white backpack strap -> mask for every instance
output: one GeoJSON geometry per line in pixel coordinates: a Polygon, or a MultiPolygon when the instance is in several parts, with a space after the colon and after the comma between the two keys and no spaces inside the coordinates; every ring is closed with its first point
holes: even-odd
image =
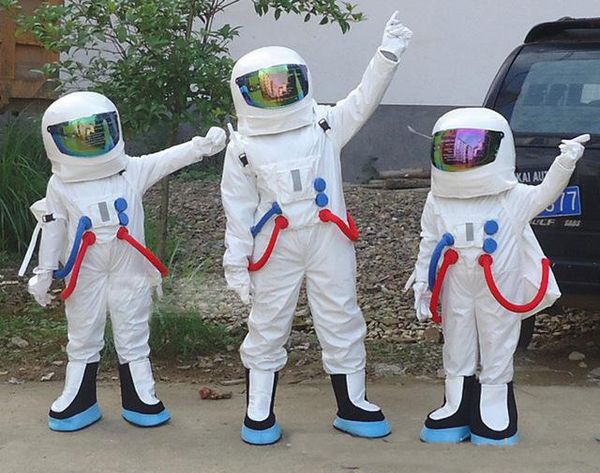
{"type": "Polygon", "coordinates": [[[18,275],[20,277],[24,276],[26,272],[30,262],[32,258],[33,253],[37,244],[38,237],[40,232],[42,228],[42,223],[38,222],[34,230],[26,253],[22,263],[19,270],[18,275]]]}

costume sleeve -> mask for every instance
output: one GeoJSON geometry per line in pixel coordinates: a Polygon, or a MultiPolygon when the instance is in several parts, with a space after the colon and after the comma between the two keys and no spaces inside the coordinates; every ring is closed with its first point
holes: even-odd
{"type": "Polygon", "coordinates": [[[253,251],[254,241],[250,230],[254,222],[255,215],[259,202],[259,198],[255,176],[240,162],[238,148],[230,143],[226,151],[221,187],[221,196],[226,218],[225,245],[226,249],[223,263],[224,267],[247,267],[253,251]]]}
{"type": "Polygon", "coordinates": [[[202,137],[194,137],[192,140],[155,153],[131,158],[127,170],[131,178],[136,184],[140,193],[143,194],[152,186],[163,178],[173,173],[182,168],[202,160],[204,156],[212,154],[213,148],[213,143],[202,137]]]}
{"type": "Polygon", "coordinates": [[[359,85],[346,97],[330,108],[328,117],[339,147],[343,148],[361,128],[375,111],[379,105],[385,93],[391,82],[399,62],[386,58],[379,49],[368,66],[359,85]]]}
{"type": "Polygon", "coordinates": [[[419,247],[419,251],[415,268],[415,282],[419,282],[428,283],[429,264],[434,250],[440,238],[437,231],[435,223],[434,200],[430,193],[425,204],[421,219],[421,238],[419,247]]]}
{"type": "Polygon", "coordinates": [[[54,175],[48,183],[46,197],[46,215],[41,223],[42,227],[42,233],[38,258],[38,265],[34,272],[50,272],[59,268],[59,262],[65,252],[65,248],[68,244],[67,225],[67,210],[61,196],[61,187],[54,175]]]}

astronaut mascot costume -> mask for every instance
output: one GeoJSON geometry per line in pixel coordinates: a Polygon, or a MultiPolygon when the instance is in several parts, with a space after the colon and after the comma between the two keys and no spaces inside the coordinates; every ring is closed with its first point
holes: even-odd
{"type": "MultiPolygon", "coordinates": [[[[101,94],[90,92],[74,92],[54,101],[43,115],[42,124],[43,141],[54,172],[48,183],[46,198],[31,206],[42,232],[38,263],[27,289],[43,307],[51,301],[49,290],[53,279],[65,278],[67,288],[62,292],[68,324],[67,366],[64,393],[52,404],[49,414],[49,429],[60,431],[75,431],[86,427],[102,418],[96,398],[96,375],[102,349],[106,315],[110,313],[118,358],[124,418],[132,424],[146,427],[159,425],[168,421],[171,415],[155,395],[154,382],[149,356],[149,320],[152,309],[152,291],[168,271],[152,252],[144,246],[144,215],[142,197],[147,189],[164,177],[183,167],[223,150],[226,138],[225,131],[213,127],[205,137],[195,137],[191,141],[150,155],[134,158],[126,155],[118,111],[113,103],[101,94]]],[[[21,270],[23,274],[29,261],[37,235],[35,235],[21,270]]]]}
{"type": "Polygon", "coordinates": [[[513,358],[519,338],[522,319],[552,304],[561,295],[547,260],[528,222],[556,200],[567,185],[590,135],[562,141],[558,155],[541,184],[530,186],[518,183],[515,176],[515,147],[509,123],[499,114],[486,108],[466,108],[451,111],[440,118],[433,128],[431,191],[427,198],[422,217],[421,243],[413,281],[417,317],[423,321],[430,317],[442,324],[445,341],[443,356],[445,375],[445,398],[443,406],[429,414],[421,433],[422,441],[436,443],[456,443],[470,438],[472,443],[510,445],[518,442],[516,405],[513,390],[513,358]],[[478,362],[481,366],[480,376],[476,379],[478,362]],[[437,310],[441,301],[442,315],[437,310]]]}
{"type": "Polygon", "coordinates": [[[396,12],[386,26],[383,42],[370,63],[359,86],[346,98],[332,107],[320,106],[314,101],[311,76],[305,61],[295,51],[281,47],[269,47],[256,50],[241,58],[234,66],[231,85],[238,121],[238,132],[233,135],[226,154],[221,190],[227,221],[224,263],[226,280],[245,302],[253,301],[248,323],[249,332],[240,349],[242,362],[247,371],[247,410],[242,429],[242,439],[249,444],[270,444],[280,440],[281,430],[273,411],[278,374],[288,360],[284,345],[290,333],[300,288],[304,278],[315,329],[321,344],[324,368],[331,378],[338,406],[334,427],[360,437],[381,437],[390,434],[390,426],[378,406],[367,401],[365,395],[365,322],[357,302],[355,283],[356,265],[353,241],[359,237],[356,225],[346,210],[342,186],[340,152],[377,108],[396,71],[400,57],[413,34],[399,23],[396,12]]]}

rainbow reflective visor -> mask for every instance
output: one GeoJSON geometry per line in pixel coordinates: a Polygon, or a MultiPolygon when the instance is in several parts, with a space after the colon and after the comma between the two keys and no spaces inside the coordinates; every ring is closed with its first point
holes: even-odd
{"type": "Polygon", "coordinates": [[[261,69],[237,78],[235,82],[248,105],[259,108],[268,109],[288,106],[304,99],[309,92],[308,71],[306,65],[284,64],[261,69]]]}
{"type": "Polygon", "coordinates": [[[47,130],[51,135],[56,145],[62,153],[73,157],[84,158],[93,158],[113,150],[119,141],[120,136],[118,117],[116,112],[107,112],[76,119],[53,125],[48,126],[47,130]]]}
{"type": "Polygon", "coordinates": [[[486,165],[495,161],[504,133],[499,131],[476,129],[451,129],[434,133],[431,159],[434,166],[439,170],[451,172],[459,172],[486,165]]]}

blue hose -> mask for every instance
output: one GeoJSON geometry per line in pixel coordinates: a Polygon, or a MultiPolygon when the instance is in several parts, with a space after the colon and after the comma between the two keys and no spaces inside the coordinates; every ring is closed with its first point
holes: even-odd
{"type": "Polygon", "coordinates": [[[86,216],[82,216],[79,221],[74,241],[68,261],[62,269],[54,271],[53,278],[59,279],[63,279],[67,277],[73,269],[81,244],[84,233],[92,227],[92,222],[90,218],[86,216]]]}
{"type": "Polygon", "coordinates": [[[433,291],[437,275],[437,270],[440,259],[445,248],[454,245],[455,241],[454,237],[449,233],[445,233],[442,238],[437,245],[433,252],[429,267],[428,278],[428,282],[429,290],[433,291]]]}
{"type": "Polygon", "coordinates": [[[277,202],[274,202],[271,209],[263,215],[263,216],[255,226],[251,227],[251,232],[253,237],[256,237],[260,232],[264,226],[273,216],[282,214],[282,210],[277,202]]]}

